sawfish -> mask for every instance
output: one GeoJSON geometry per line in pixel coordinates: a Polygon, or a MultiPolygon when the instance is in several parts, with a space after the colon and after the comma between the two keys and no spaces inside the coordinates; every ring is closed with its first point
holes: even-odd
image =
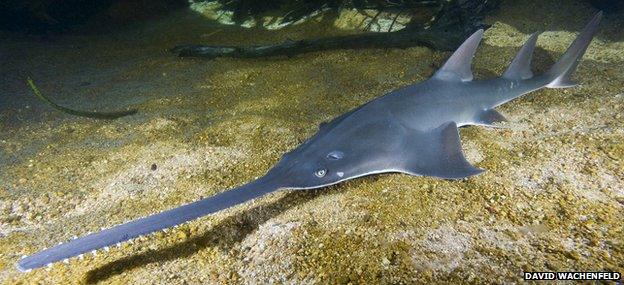
{"type": "Polygon", "coordinates": [[[595,15],[556,63],[546,72],[534,76],[531,70],[531,61],[538,34],[532,34],[521,48],[503,75],[494,79],[474,80],[471,70],[472,60],[485,31],[479,30],[471,35],[430,78],[423,82],[398,89],[375,99],[338,117],[327,123],[321,124],[317,133],[299,146],[282,156],[280,160],[261,177],[253,181],[201,200],[68,241],[23,258],[17,264],[18,269],[24,271],[39,267],[113,245],[157,231],[166,229],[251,200],[279,190],[320,188],[363,176],[381,173],[395,172],[418,176],[431,176],[446,179],[461,179],[484,172],[467,161],[462,151],[458,127],[473,125],[492,126],[506,119],[495,108],[509,101],[541,88],[561,88],[575,86],[571,77],[597,30],[601,16],[600,12],[595,15]]]}

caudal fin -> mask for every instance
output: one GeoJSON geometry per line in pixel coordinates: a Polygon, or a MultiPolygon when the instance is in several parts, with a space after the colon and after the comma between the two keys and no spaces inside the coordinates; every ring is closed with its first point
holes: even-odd
{"type": "Polygon", "coordinates": [[[572,74],[576,69],[581,59],[597,30],[600,21],[602,17],[602,12],[598,12],[585,27],[567,50],[545,75],[549,78],[550,82],[545,86],[549,88],[560,88],[571,87],[577,85],[570,78],[572,74]]]}

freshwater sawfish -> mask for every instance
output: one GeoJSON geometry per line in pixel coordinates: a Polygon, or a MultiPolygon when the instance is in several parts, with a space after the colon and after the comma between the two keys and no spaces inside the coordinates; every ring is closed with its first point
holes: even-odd
{"type": "Polygon", "coordinates": [[[309,189],[323,187],[359,177],[379,173],[395,172],[421,176],[431,176],[447,179],[459,179],[482,173],[481,169],[475,167],[466,160],[462,152],[458,127],[473,125],[490,126],[506,119],[494,108],[524,94],[543,88],[561,88],[575,86],[570,77],[575,70],[597,29],[601,16],[600,11],[593,18],[557,62],[545,73],[534,76],[531,70],[531,60],[538,34],[531,35],[502,76],[494,79],[474,80],[471,70],[472,59],[484,32],[480,29],[470,36],[452,55],[442,67],[428,80],[396,90],[373,100],[320,126],[318,132],[304,143],[286,154],[263,176],[251,182],[205,199],[74,239],[23,258],[17,264],[18,269],[25,271],[116,244],[156,231],[172,227],[282,189],[309,189]]]}

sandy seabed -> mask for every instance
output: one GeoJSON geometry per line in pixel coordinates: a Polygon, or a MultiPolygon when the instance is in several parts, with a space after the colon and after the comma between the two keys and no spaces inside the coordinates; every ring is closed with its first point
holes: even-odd
{"type": "MultiPolygon", "coordinates": [[[[75,283],[149,284],[276,283],[303,284],[354,283],[494,283],[521,282],[523,271],[624,271],[624,21],[622,15],[607,15],[577,71],[578,88],[540,90],[498,108],[510,120],[499,128],[467,127],[460,131],[467,160],[488,172],[465,180],[451,181],[397,174],[370,176],[320,190],[280,192],[184,225],[166,233],[160,232],[113,249],[26,273],[17,272],[15,264],[20,257],[83,234],[206,197],[251,180],[263,174],[283,154],[314,134],[319,124],[394,89],[426,79],[450,54],[425,48],[352,50],[311,53],[290,58],[197,60],[176,58],[165,50],[180,43],[247,44],[340,33],[324,22],[303,24],[278,31],[264,31],[218,26],[189,11],[113,34],[64,36],[56,39],[2,39],[1,96],[6,96],[0,115],[0,284],[75,283]],[[62,104],[79,109],[113,110],[133,105],[140,113],[113,121],[99,121],[62,114],[35,99],[25,84],[26,74],[33,77],[42,91],[62,104]]],[[[491,25],[475,57],[474,70],[477,79],[499,76],[530,33],[542,30],[533,64],[536,72],[543,72],[560,56],[595,10],[574,1],[510,1],[485,21],[491,25]]]]}

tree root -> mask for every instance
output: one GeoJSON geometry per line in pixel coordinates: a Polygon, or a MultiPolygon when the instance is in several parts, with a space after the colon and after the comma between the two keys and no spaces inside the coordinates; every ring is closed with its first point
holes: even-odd
{"type": "Polygon", "coordinates": [[[137,109],[133,109],[121,111],[107,112],[94,112],[75,110],[64,107],[57,104],[52,101],[48,98],[41,94],[39,90],[36,86],[31,78],[28,78],[27,81],[28,84],[33,91],[36,96],[37,97],[52,106],[53,108],[65,113],[73,115],[92,118],[97,119],[106,119],[110,120],[115,119],[126,116],[136,114],[138,110],[137,109]]]}
{"type": "Polygon", "coordinates": [[[256,45],[250,46],[219,46],[197,45],[185,45],[174,47],[171,51],[181,57],[192,57],[213,58],[220,57],[255,58],[277,56],[292,56],[303,53],[336,49],[387,48],[406,48],[416,46],[424,46],[443,51],[451,51],[457,48],[465,38],[478,29],[487,28],[481,21],[484,13],[492,8],[485,5],[493,5],[483,0],[467,0],[465,1],[451,1],[440,10],[428,28],[415,24],[398,31],[382,33],[372,33],[311,39],[289,40],[279,44],[256,45]]]}

